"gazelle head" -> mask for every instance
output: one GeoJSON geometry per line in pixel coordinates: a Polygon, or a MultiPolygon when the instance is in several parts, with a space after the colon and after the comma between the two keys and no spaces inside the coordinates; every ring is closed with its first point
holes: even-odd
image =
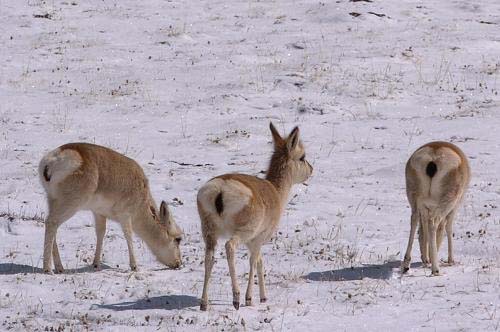
{"type": "Polygon", "coordinates": [[[155,207],[151,207],[153,215],[161,225],[161,231],[162,243],[166,243],[166,247],[164,246],[154,251],[157,258],[160,262],[171,268],[179,268],[182,262],[181,257],[180,244],[182,239],[183,233],[179,226],[175,223],[174,219],[169,210],[168,206],[165,201],[162,201],[160,207],[158,216],[156,216],[156,212],[153,212],[155,207]]]}
{"type": "Polygon", "coordinates": [[[274,150],[269,171],[268,176],[273,176],[272,173],[276,173],[274,176],[281,178],[287,178],[293,184],[305,182],[312,175],[313,168],[306,159],[305,149],[299,137],[299,128],[295,127],[286,138],[282,138],[272,123],[270,123],[270,128],[273,138],[274,146],[274,150]]]}

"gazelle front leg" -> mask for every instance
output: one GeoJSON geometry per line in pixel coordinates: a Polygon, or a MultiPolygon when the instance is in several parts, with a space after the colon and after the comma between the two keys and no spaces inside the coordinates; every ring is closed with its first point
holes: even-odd
{"type": "Polygon", "coordinates": [[[240,305],[240,291],[237,279],[235,267],[235,250],[239,242],[237,237],[233,237],[228,241],[227,241],[225,246],[231,280],[232,284],[233,300],[233,305],[237,311],[240,305]]]}
{"type": "Polygon", "coordinates": [[[201,301],[200,306],[200,310],[206,311],[208,307],[208,287],[214,262],[214,253],[216,245],[216,240],[211,238],[210,236],[205,239],[206,250],[205,248],[205,272],[203,289],[201,301]]]}
{"type": "Polygon", "coordinates": [[[132,271],[137,271],[137,265],[136,261],[133,247],[132,234],[132,229],[131,220],[129,217],[128,219],[122,222],[121,223],[124,235],[126,239],[129,253],[129,261],[130,267],[132,271]]]}
{"type": "Polygon", "coordinates": [[[437,230],[439,226],[439,218],[433,216],[430,220],[430,225],[429,223],[428,232],[429,230],[428,236],[430,247],[430,251],[431,269],[432,275],[436,276],[439,275],[439,264],[437,256],[437,230]]]}
{"type": "Polygon", "coordinates": [[[106,228],[106,219],[104,216],[94,213],[94,215],[96,235],[97,240],[96,241],[96,247],[94,259],[93,264],[94,269],[98,269],[100,265],[102,256],[103,241],[104,239],[106,228]]]}
{"type": "Polygon", "coordinates": [[[408,242],[408,246],[404,257],[404,261],[402,265],[402,273],[406,273],[409,269],[410,267],[411,257],[411,253],[416,231],[418,224],[418,217],[416,212],[412,212],[411,219],[411,225],[410,234],[408,242]]]}
{"type": "Polygon", "coordinates": [[[263,261],[261,255],[259,251],[257,262],[257,270],[258,276],[259,288],[260,302],[264,304],[267,300],[266,290],[265,285],[264,274],[263,261]]]}
{"type": "Polygon", "coordinates": [[[251,251],[250,259],[249,260],[250,264],[249,277],[248,284],[245,297],[245,305],[247,306],[251,306],[252,304],[252,294],[254,279],[255,269],[258,259],[259,253],[254,251],[251,251]]]}
{"type": "Polygon", "coordinates": [[[445,222],[443,222],[439,224],[437,228],[436,240],[437,244],[437,252],[439,253],[444,236],[445,226],[445,222]]]}

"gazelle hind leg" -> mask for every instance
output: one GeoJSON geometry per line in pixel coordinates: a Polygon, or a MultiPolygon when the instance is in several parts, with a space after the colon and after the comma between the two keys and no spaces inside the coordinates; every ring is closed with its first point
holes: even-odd
{"type": "Polygon", "coordinates": [[[103,242],[106,230],[106,219],[104,216],[94,213],[94,217],[96,234],[96,245],[94,258],[93,263],[93,268],[98,269],[100,265],[102,257],[102,254],[103,242]]]}
{"type": "Polygon", "coordinates": [[[231,280],[232,284],[233,300],[233,305],[237,311],[240,305],[240,289],[238,283],[235,267],[235,251],[238,245],[239,241],[237,237],[233,237],[228,241],[227,241],[225,246],[231,280]]]}
{"type": "Polygon", "coordinates": [[[208,288],[212,270],[215,261],[214,257],[214,253],[217,242],[214,238],[207,236],[205,239],[205,272],[203,289],[201,301],[200,306],[200,310],[206,311],[208,307],[208,288]]]}
{"type": "Polygon", "coordinates": [[[60,259],[58,248],[54,252],[54,246],[58,247],[55,242],[57,230],[60,225],[69,219],[75,214],[77,210],[73,208],[68,203],[64,206],[56,201],[49,200],[49,214],[45,222],[45,235],[44,242],[43,265],[43,269],[45,273],[52,273],[51,267],[52,265],[52,260],[54,253],[57,257],[56,258],[57,268],[61,268],[62,266],[60,259]]]}
{"type": "Polygon", "coordinates": [[[432,217],[429,224],[428,231],[429,243],[430,247],[430,251],[431,269],[432,275],[436,276],[439,275],[439,263],[437,253],[437,230],[441,221],[439,217],[432,217]]]}
{"type": "Polygon", "coordinates": [[[418,224],[418,217],[416,212],[412,211],[411,220],[410,236],[409,237],[407,249],[405,254],[403,263],[401,269],[402,273],[404,273],[408,271],[410,267],[411,257],[411,253],[414,240],[415,236],[416,229],[418,224]]]}
{"type": "Polygon", "coordinates": [[[427,267],[430,261],[429,256],[429,243],[428,238],[429,240],[428,233],[428,221],[426,220],[422,220],[422,218],[420,222],[419,235],[419,243],[421,254],[421,260],[424,267],[427,267]]]}
{"type": "Polygon", "coordinates": [[[64,268],[62,264],[58,247],[56,238],[54,238],[53,247],[53,253],[54,265],[56,273],[62,273],[64,272],[64,268]]]}
{"type": "Polygon", "coordinates": [[[51,268],[52,264],[53,248],[54,243],[55,235],[57,231],[57,224],[53,221],[48,221],[52,219],[48,218],[46,222],[45,229],[44,249],[43,260],[43,269],[45,273],[53,273],[51,268]]]}
{"type": "Polygon", "coordinates": [[[445,224],[446,229],[448,244],[448,264],[452,265],[456,263],[455,262],[453,254],[453,223],[455,216],[456,212],[454,209],[446,218],[446,226],[445,224]]]}

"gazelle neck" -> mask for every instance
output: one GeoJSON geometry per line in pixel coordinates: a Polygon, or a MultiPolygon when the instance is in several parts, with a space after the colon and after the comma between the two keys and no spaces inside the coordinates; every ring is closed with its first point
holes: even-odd
{"type": "Polygon", "coordinates": [[[287,156],[283,153],[279,151],[275,151],[272,156],[269,167],[268,172],[267,170],[266,180],[270,181],[275,187],[280,195],[282,205],[284,205],[288,197],[292,184],[291,174],[288,169],[287,156]]]}
{"type": "Polygon", "coordinates": [[[163,235],[165,231],[160,227],[162,227],[150,214],[150,212],[146,210],[144,213],[137,213],[135,217],[137,219],[132,223],[134,232],[144,241],[153,253],[157,256],[157,254],[165,245],[166,240],[163,235]]]}

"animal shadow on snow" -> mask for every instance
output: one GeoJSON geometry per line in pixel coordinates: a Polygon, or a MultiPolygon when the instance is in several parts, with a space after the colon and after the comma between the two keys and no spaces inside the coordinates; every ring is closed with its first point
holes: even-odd
{"type": "MultiPolygon", "coordinates": [[[[302,277],[305,279],[315,281],[343,281],[362,280],[363,278],[378,279],[390,279],[394,273],[394,269],[398,269],[396,273],[399,273],[399,269],[401,265],[401,261],[391,261],[386,263],[377,265],[367,265],[356,267],[346,268],[321,272],[312,272],[302,277]]],[[[411,266],[413,268],[421,266],[421,263],[412,263],[411,266]]]]}
{"type": "Polygon", "coordinates": [[[112,304],[93,305],[90,309],[108,309],[116,311],[137,310],[164,309],[162,310],[177,310],[192,307],[199,306],[200,302],[199,298],[185,295],[170,295],[168,296],[161,296],[138,300],[112,304]]]}
{"type": "MultiPolygon", "coordinates": [[[[42,268],[32,266],[23,264],[9,263],[0,263],[0,275],[24,274],[39,273],[43,274],[44,272],[42,268]]],[[[84,266],[79,268],[73,269],[65,269],[64,274],[72,274],[92,272],[98,272],[91,266],[84,266]]],[[[111,267],[101,263],[100,270],[110,269],[111,267]]]]}

